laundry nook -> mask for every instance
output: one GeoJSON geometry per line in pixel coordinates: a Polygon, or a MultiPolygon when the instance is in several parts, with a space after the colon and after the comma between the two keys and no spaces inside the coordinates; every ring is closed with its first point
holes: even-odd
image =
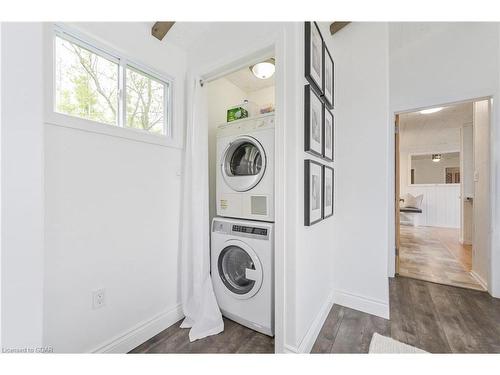
{"type": "Polygon", "coordinates": [[[215,216],[211,217],[211,272],[215,295],[223,316],[270,337],[274,336],[274,223],[275,163],[274,153],[275,145],[275,96],[275,59],[271,57],[263,61],[249,61],[247,66],[207,83],[209,123],[209,140],[214,141],[215,145],[209,145],[209,150],[216,153],[210,157],[210,180],[215,182],[215,190],[210,190],[210,199],[216,206],[215,216]],[[238,118],[231,116],[236,109],[240,112],[238,118]]]}

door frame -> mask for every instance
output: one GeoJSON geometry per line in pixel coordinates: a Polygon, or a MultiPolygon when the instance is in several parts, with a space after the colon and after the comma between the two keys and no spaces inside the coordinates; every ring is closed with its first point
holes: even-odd
{"type": "Polygon", "coordinates": [[[394,156],[395,160],[394,167],[394,177],[395,175],[394,184],[395,193],[394,196],[394,207],[395,229],[395,276],[399,275],[400,257],[399,259],[400,241],[400,214],[399,210],[400,204],[400,159],[399,136],[400,114],[395,114],[394,119],[394,156]]]}
{"type": "Polygon", "coordinates": [[[487,290],[491,295],[495,296],[492,292],[492,285],[497,273],[500,273],[500,268],[495,266],[493,255],[493,250],[495,246],[494,238],[495,214],[495,188],[496,184],[495,177],[495,144],[494,121],[496,117],[494,103],[494,95],[483,96],[431,105],[410,109],[401,110],[393,112],[393,126],[392,133],[393,137],[392,152],[394,152],[394,159],[390,161],[390,167],[394,169],[393,181],[394,185],[394,196],[390,199],[395,203],[394,212],[395,221],[393,227],[395,231],[395,245],[393,249],[389,248],[389,264],[394,264],[394,273],[391,272],[391,268],[389,268],[389,277],[397,276],[399,272],[399,254],[395,254],[399,249],[400,236],[399,209],[400,178],[399,167],[399,127],[400,115],[408,113],[420,111],[424,109],[439,107],[443,107],[465,103],[472,103],[480,101],[489,100],[490,104],[489,122],[490,122],[489,136],[490,156],[490,192],[489,196],[491,209],[489,213],[489,222],[490,226],[489,237],[489,249],[490,271],[487,282],[487,290]]]}

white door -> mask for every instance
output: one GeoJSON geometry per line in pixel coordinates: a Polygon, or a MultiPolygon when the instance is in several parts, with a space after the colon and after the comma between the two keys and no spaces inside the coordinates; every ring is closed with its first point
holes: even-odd
{"type": "Polygon", "coordinates": [[[490,241],[491,235],[490,218],[491,214],[490,189],[490,100],[483,100],[474,103],[473,125],[474,131],[474,187],[473,218],[473,252],[472,271],[483,283],[487,285],[490,277],[490,241]]]}

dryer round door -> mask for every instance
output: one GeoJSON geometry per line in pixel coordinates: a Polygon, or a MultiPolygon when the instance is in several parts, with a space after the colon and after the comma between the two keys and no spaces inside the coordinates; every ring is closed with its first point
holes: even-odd
{"type": "Polygon", "coordinates": [[[264,175],[266,168],[266,158],[265,151],[262,146],[255,138],[248,136],[239,136],[229,144],[222,155],[221,166],[223,178],[227,185],[232,189],[238,192],[242,192],[250,190],[258,184],[264,175]]]}
{"type": "Polygon", "coordinates": [[[246,244],[240,241],[233,240],[225,242],[225,246],[219,254],[217,262],[219,277],[225,286],[227,291],[234,297],[241,299],[248,299],[255,295],[259,290],[262,284],[263,276],[263,272],[261,264],[255,252],[246,244]]]}

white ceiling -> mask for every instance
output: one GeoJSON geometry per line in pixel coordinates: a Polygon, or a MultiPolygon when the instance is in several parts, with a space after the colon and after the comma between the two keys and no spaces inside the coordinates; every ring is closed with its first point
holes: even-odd
{"type": "MultiPolygon", "coordinates": [[[[163,41],[167,43],[172,43],[186,50],[190,49],[193,46],[200,41],[209,29],[214,27],[214,22],[176,22],[169,31],[164,38],[163,41]]],[[[154,23],[150,23],[150,27],[152,27],[154,23]]]]}
{"type": "Polygon", "coordinates": [[[267,79],[260,79],[254,76],[248,66],[242,69],[229,74],[224,77],[242,90],[248,93],[269,87],[274,86],[275,82],[274,75],[267,79]]]}
{"type": "Polygon", "coordinates": [[[466,123],[472,122],[472,102],[446,106],[439,112],[428,114],[421,114],[419,111],[415,112],[407,113],[400,115],[400,125],[402,130],[412,130],[428,128],[457,128],[466,123]]]}
{"type": "MultiPolygon", "coordinates": [[[[216,22],[176,22],[168,32],[163,40],[166,43],[171,43],[187,51],[194,48],[205,39],[208,31],[218,27],[224,27],[224,23],[216,22]]],[[[274,76],[265,80],[258,79],[253,75],[248,67],[232,73],[224,77],[242,90],[248,93],[276,85],[275,84],[274,76]]],[[[154,23],[147,23],[148,27],[152,27],[154,23]]]]}
{"type": "Polygon", "coordinates": [[[472,103],[465,103],[445,107],[439,112],[428,114],[422,114],[417,112],[402,114],[400,118],[400,152],[424,152],[434,153],[438,151],[442,153],[448,151],[457,151],[460,147],[460,129],[464,124],[468,124],[472,122],[472,103]]]}

